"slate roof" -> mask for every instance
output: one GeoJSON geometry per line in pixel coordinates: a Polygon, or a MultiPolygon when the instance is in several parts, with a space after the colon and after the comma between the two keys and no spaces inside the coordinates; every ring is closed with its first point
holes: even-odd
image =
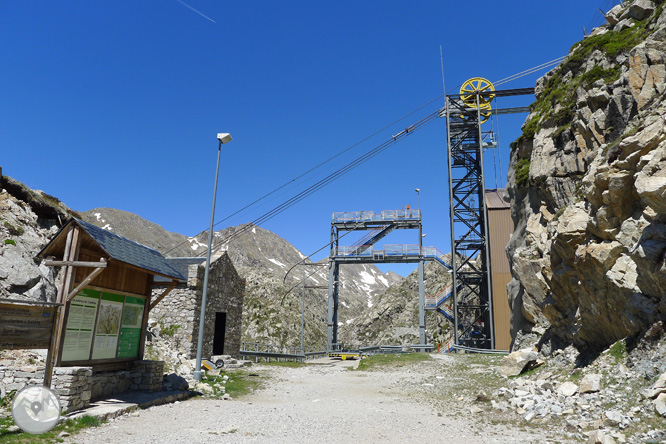
{"type": "MultiPolygon", "coordinates": [[[[206,259],[205,257],[169,257],[165,259],[169,265],[184,276],[187,277],[188,271],[189,266],[195,264],[199,265],[204,263],[206,259]]],[[[159,276],[155,276],[155,282],[170,282],[169,280],[163,277],[159,276]]]]}
{"type": "MultiPolygon", "coordinates": [[[[85,231],[112,259],[132,265],[142,269],[173,278],[173,279],[186,280],[186,277],[170,265],[166,259],[156,250],[81,220],[74,218],[64,225],[51,242],[55,241],[70,223],[75,223],[85,231]]],[[[37,256],[42,256],[49,246],[47,245],[37,256]]]]}

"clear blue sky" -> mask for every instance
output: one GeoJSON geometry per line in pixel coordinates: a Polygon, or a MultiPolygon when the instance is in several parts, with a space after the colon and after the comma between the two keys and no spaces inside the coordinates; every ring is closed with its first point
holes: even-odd
{"type": "MultiPolygon", "coordinates": [[[[210,214],[218,132],[230,132],[235,140],[223,147],[216,222],[233,212],[442,94],[440,50],[443,46],[447,90],[476,75],[495,81],[566,54],[571,45],[582,38],[583,30],[604,21],[597,8],[608,9],[617,3],[611,0],[519,1],[504,2],[370,1],[357,2],[164,0],[0,1],[0,164],[5,174],[55,196],[77,211],[107,206],[133,212],[172,231],[191,236],[207,228],[210,214]]],[[[439,119],[264,225],[309,255],[328,241],[332,211],[383,210],[418,204],[414,188],[419,188],[426,243],[449,251],[449,232],[444,119],[439,119]]],[[[442,98],[352,150],[304,179],[294,182],[266,202],[219,225],[217,229],[251,221],[444,104],[442,98]]],[[[524,115],[499,118],[499,157],[487,153],[488,187],[505,183],[509,143],[517,138],[524,115]]],[[[533,87],[537,74],[506,84],[505,88],[533,87]]],[[[386,243],[417,243],[416,237],[390,236],[386,243]]]]}

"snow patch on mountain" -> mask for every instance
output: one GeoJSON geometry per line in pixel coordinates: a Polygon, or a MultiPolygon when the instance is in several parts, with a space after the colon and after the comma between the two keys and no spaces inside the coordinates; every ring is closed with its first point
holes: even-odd
{"type": "Polygon", "coordinates": [[[377,279],[371,274],[366,271],[361,271],[360,276],[363,282],[369,285],[376,285],[377,281],[377,279]]]}
{"type": "Polygon", "coordinates": [[[286,265],[279,261],[275,259],[269,259],[267,260],[285,269],[286,265]]]}

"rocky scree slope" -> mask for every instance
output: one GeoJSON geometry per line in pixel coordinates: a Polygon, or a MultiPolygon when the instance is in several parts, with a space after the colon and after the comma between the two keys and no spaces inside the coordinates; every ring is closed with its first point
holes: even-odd
{"type": "Polygon", "coordinates": [[[113,208],[95,208],[81,214],[82,220],[138,242],[156,250],[169,257],[189,257],[197,255],[197,250],[205,250],[205,244],[201,245],[193,238],[189,238],[181,234],[167,231],[162,227],[133,213],[113,208]]]}
{"type": "MultiPolygon", "coordinates": [[[[340,327],[340,335],[348,341],[354,344],[410,345],[419,343],[419,318],[418,271],[417,269],[400,282],[393,285],[377,298],[376,303],[358,317],[340,327]]],[[[451,281],[451,274],[437,262],[427,262],[424,268],[425,292],[426,296],[439,294],[451,281]]],[[[443,343],[449,339],[453,331],[448,320],[435,311],[426,311],[426,339],[428,343],[443,343]]],[[[341,308],[341,314],[344,314],[344,308],[341,308]]]]}
{"type": "Polygon", "coordinates": [[[573,343],[579,348],[600,349],[622,338],[644,332],[656,321],[666,316],[666,64],[666,18],[663,1],[637,0],[614,8],[606,16],[608,22],[573,47],[565,62],[536,82],[536,100],[523,127],[523,135],[512,145],[508,192],[516,229],[507,248],[514,279],[509,285],[513,332],[517,335],[517,347],[527,339],[540,342],[542,353],[573,343]]]}

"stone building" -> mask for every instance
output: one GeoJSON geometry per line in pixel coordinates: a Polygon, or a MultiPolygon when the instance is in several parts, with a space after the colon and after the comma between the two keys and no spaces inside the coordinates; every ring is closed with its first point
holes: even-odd
{"type": "MultiPolygon", "coordinates": [[[[227,254],[223,253],[214,255],[211,261],[208,283],[206,314],[202,356],[206,358],[215,355],[228,355],[239,357],[241,342],[242,312],[245,288],[245,280],[240,277],[227,254]]],[[[205,258],[167,258],[168,263],[188,278],[180,283],[151,311],[151,318],[159,324],[162,338],[193,360],[196,356],[196,349],[199,330],[203,285],[205,269],[205,258]]],[[[170,284],[165,280],[156,279],[157,286],[153,289],[154,294],[161,294],[170,284]]]]}

